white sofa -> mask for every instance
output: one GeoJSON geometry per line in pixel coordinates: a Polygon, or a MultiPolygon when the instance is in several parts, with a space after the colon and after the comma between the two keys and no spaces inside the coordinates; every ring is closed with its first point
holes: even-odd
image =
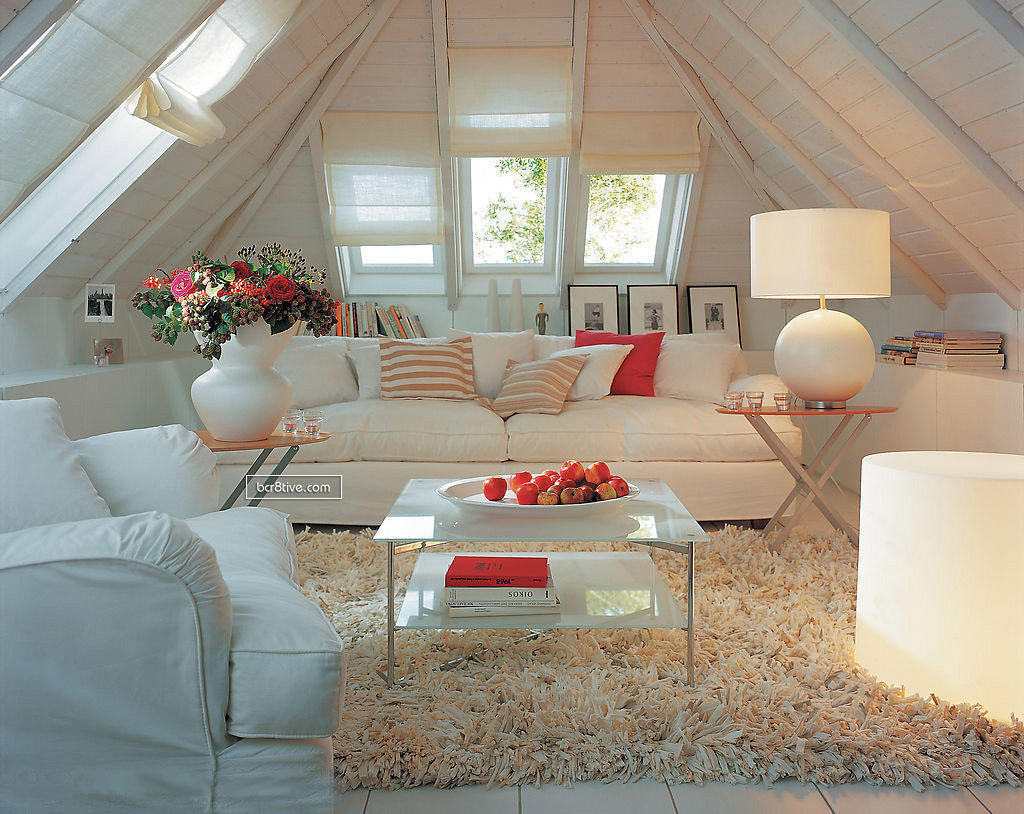
{"type": "Polygon", "coordinates": [[[0,401],[0,532],[0,729],[0,812],[246,812],[332,812],[333,801],[331,736],[338,725],[344,690],[344,655],[340,638],[318,607],[300,593],[294,581],[295,555],[291,526],[286,515],[263,507],[217,512],[218,478],[213,455],[183,426],[159,427],[68,441],[53,399],[0,401]]]}
{"type": "MultiPolygon", "coordinates": [[[[301,407],[320,406],[324,414],[323,430],[332,436],[325,442],[301,447],[287,474],[340,474],[343,478],[343,500],[275,499],[266,503],[289,513],[296,522],[379,525],[408,478],[456,478],[555,468],[565,459],[605,460],[622,476],[663,478],[698,520],[740,520],[770,517],[793,485],[793,479],[743,417],[716,413],[717,403],[666,397],[610,396],[597,400],[568,402],[560,415],[517,414],[504,421],[480,402],[469,401],[360,398],[354,385],[331,388],[331,382],[348,374],[342,363],[350,353],[376,340],[296,337],[277,368],[293,380],[301,407]],[[325,404],[323,393],[332,393],[345,399],[325,404]]],[[[732,389],[763,390],[767,399],[786,388],[775,375],[749,376],[741,355],[730,377],[732,389]]],[[[224,496],[252,463],[255,453],[237,452],[218,455],[224,496]]],[[[802,449],[801,431],[786,417],[768,419],[785,444],[797,455],[802,449]]],[[[535,358],[572,346],[572,337],[532,337],[535,358]]]]}

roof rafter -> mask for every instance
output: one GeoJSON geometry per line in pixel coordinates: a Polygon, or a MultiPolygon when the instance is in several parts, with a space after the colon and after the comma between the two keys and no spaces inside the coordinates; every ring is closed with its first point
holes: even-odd
{"type": "Polygon", "coordinates": [[[694,243],[696,222],[699,211],[710,145],[710,129],[702,126],[699,131],[700,143],[700,165],[698,171],[691,177],[685,210],[682,220],[682,237],[677,262],[670,265],[667,283],[672,284],[684,285],[689,274],[690,262],[694,243]]]}
{"type": "Polygon", "coordinates": [[[814,116],[873,174],[884,184],[927,226],[943,238],[953,251],[1015,310],[1022,309],[1022,293],[996,268],[980,250],[957,230],[902,174],[871,148],[854,127],[826,102],[754,31],[721,0],[697,0],[726,31],[814,116]]]}
{"type": "MultiPolygon", "coordinates": [[[[683,38],[673,26],[661,14],[654,14],[654,24],[666,39],[689,63],[725,97],[836,206],[855,207],[856,203],[807,156],[752,102],[694,46],[683,38]]],[[[945,308],[948,297],[941,287],[909,257],[895,241],[891,241],[892,258],[900,270],[939,306],[945,308]]],[[[795,208],[795,203],[783,202],[774,191],[771,195],[787,208],[795,208]]],[[[769,176],[758,171],[758,177],[768,185],[769,176]]],[[[792,198],[787,193],[784,197],[791,202],[792,198]]],[[[775,189],[782,189],[772,180],[775,189]]]]}
{"type": "Polygon", "coordinates": [[[995,0],[963,0],[971,6],[982,20],[987,31],[1001,38],[1009,44],[1019,53],[1024,55],[1024,29],[1014,16],[995,0]]]}
{"type": "Polygon", "coordinates": [[[851,44],[860,54],[867,65],[879,80],[891,87],[928,121],[935,133],[957,152],[968,167],[976,173],[982,182],[993,186],[1017,211],[1024,212],[1024,192],[997,162],[979,145],[912,79],[852,20],[831,0],[800,0],[804,7],[815,14],[831,32],[851,44]]]}
{"type": "MultiPolygon", "coordinates": [[[[374,13],[368,7],[357,16],[319,56],[312,62],[228,144],[132,238],[105,264],[89,282],[101,283],[111,279],[134,255],[148,244],[170,220],[186,207],[196,195],[257,138],[281,112],[294,103],[302,87],[323,73],[345,48],[367,27],[374,13]]],[[[78,292],[76,310],[83,306],[85,286],[78,292]]]]}
{"type": "Polygon", "coordinates": [[[436,107],[437,113],[440,160],[440,181],[441,187],[444,266],[444,286],[448,309],[453,312],[459,303],[462,276],[461,269],[462,252],[459,243],[459,233],[456,227],[457,194],[450,142],[447,12],[445,0],[430,0],[436,107]]]}
{"type": "Polygon", "coordinates": [[[336,58],[265,164],[267,168],[266,177],[256,190],[220,228],[211,243],[209,256],[216,257],[222,256],[231,249],[245,228],[270,194],[310,134],[359,63],[398,4],[399,0],[379,0],[372,18],[353,43],[336,58]]]}
{"type": "Polygon", "coordinates": [[[755,175],[753,161],[729,126],[723,115],[691,66],[677,56],[655,27],[650,16],[654,11],[646,0],[623,0],[643,32],[659,52],[666,65],[677,78],[708,124],[714,135],[761,204],[771,210],[779,208],[755,175]]]}
{"type": "Polygon", "coordinates": [[[337,298],[342,299],[346,296],[347,284],[339,257],[339,252],[333,237],[333,225],[330,210],[330,201],[327,183],[326,164],[323,148],[323,137],[322,128],[318,121],[310,131],[308,139],[317,198],[321,219],[321,226],[328,267],[328,288],[337,298]]]}

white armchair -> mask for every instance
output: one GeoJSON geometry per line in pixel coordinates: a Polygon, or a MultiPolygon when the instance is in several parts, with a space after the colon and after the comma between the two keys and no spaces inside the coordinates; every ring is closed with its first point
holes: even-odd
{"type": "Polygon", "coordinates": [[[70,442],[63,433],[56,403],[48,399],[0,402],[0,533],[0,601],[0,810],[14,812],[329,812],[333,809],[331,735],[337,726],[344,688],[344,657],[340,640],[318,607],[302,596],[294,582],[294,541],[286,516],[266,508],[242,508],[213,513],[218,494],[213,455],[182,427],[149,428],[70,442]]]}

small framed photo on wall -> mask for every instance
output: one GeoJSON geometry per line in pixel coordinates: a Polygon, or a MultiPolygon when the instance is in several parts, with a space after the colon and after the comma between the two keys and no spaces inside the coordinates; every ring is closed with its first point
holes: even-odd
{"type": "Polygon", "coordinates": [[[661,285],[628,285],[628,333],[635,334],[661,332],[671,335],[679,333],[678,311],[679,307],[678,286],[673,284],[661,285]]]}
{"type": "Polygon", "coordinates": [[[113,323],[115,319],[115,285],[109,284],[87,284],[85,295],[85,313],[84,322],[89,323],[113,323]]]}
{"type": "Polygon", "coordinates": [[[738,286],[734,285],[687,285],[686,290],[691,331],[695,334],[701,333],[722,332],[738,344],[742,345],[738,305],[738,286]]]}
{"type": "Polygon", "coordinates": [[[568,285],[568,306],[569,334],[573,336],[576,330],[598,331],[619,333],[618,302],[618,285],[568,285]]]}

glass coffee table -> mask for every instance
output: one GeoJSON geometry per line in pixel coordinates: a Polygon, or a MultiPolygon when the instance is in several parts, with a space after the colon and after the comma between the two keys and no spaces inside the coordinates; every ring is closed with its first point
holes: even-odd
{"type": "Polygon", "coordinates": [[[620,506],[596,508],[592,515],[514,517],[511,512],[461,509],[441,498],[436,491],[450,481],[442,479],[410,479],[373,538],[387,546],[387,660],[383,676],[391,687],[395,682],[395,635],[397,630],[500,629],[520,630],[646,628],[677,628],[687,630],[687,685],[693,685],[694,609],[694,557],[696,544],[710,539],[663,480],[631,479],[641,493],[620,506]],[[443,603],[445,573],[455,553],[426,552],[430,548],[445,544],[474,543],[473,554],[488,554],[485,543],[555,543],[560,542],[597,543],[623,542],[647,548],[647,552],[516,552],[517,556],[547,556],[561,606],[560,613],[519,616],[450,617],[443,603]],[[654,548],[685,556],[687,565],[687,603],[683,612],[653,562],[654,548]],[[419,555],[397,618],[394,585],[394,556],[411,551],[424,552],[419,555]]]}

